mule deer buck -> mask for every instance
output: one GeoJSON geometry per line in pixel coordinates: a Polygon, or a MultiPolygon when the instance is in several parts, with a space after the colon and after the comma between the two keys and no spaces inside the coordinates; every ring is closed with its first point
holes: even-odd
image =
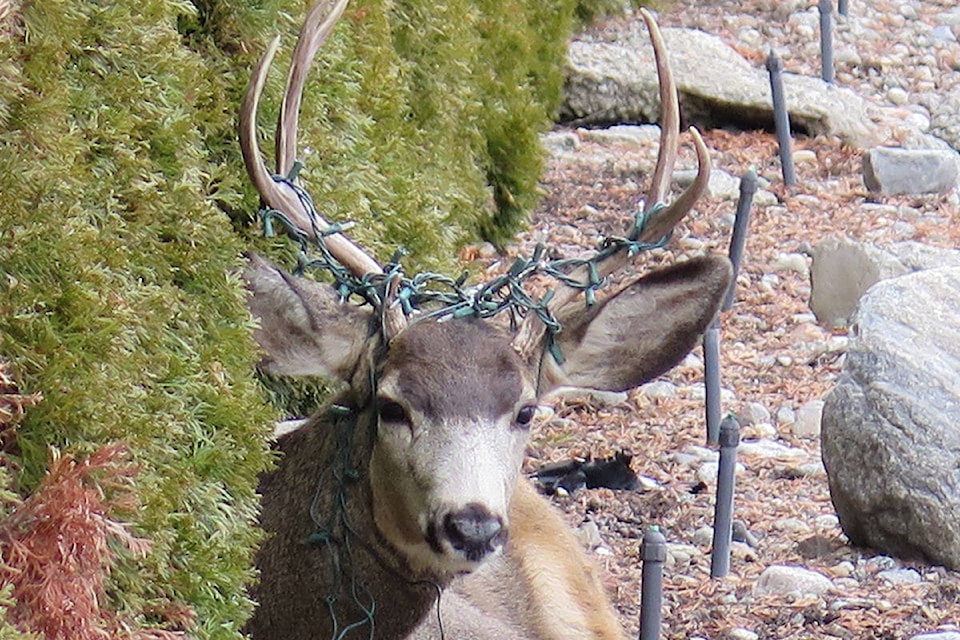
{"type": "MultiPolygon", "coordinates": [[[[346,383],[346,391],[304,426],[279,438],[280,465],[261,479],[262,527],[269,533],[255,560],[261,576],[251,595],[260,603],[246,630],[257,640],[293,640],[355,636],[384,638],[611,639],[624,637],[589,559],[561,518],[519,472],[537,400],[561,384],[611,390],[629,390],[669,369],[691,349],[716,313],[732,275],[728,260],[703,256],[645,275],[600,302],[585,305],[576,286],[563,285],[543,309],[563,326],[559,334],[548,331],[537,313],[527,313],[515,333],[489,319],[406,314],[397,302],[399,280],[308,208],[289,182],[274,179],[264,167],[258,146],[255,121],[259,96],[277,44],[276,39],[255,69],[241,110],[240,135],[247,170],[267,207],[280,212],[306,236],[322,239],[331,255],[357,278],[380,283],[366,306],[344,303],[329,285],[285,274],[261,257],[251,256],[245,274],[251,312],[261,323],[255,335],[265,354],[261,367],[279,375],[325,375],[346,383]]],[[[278,128],[277,175],[288,175],[296,153],[297,114],[304,78],[315,53],[343,10],[347,0],[322,0],[309,13],[295,51],[278,128]]],[[[656,48],[665,113],[660,158],[646,203],[663,201],[675,158],[679,129],[676,96],[655,22],[645,14],[656,48]]],[[[686,213],[703,190],[710,169],[706,147],[694,131],[700,170],[697,180],[672,206],[659,209],[633,237],[640,243],[662,238],[686,213]]],[[[629,265],[628,242],[569,276],[584,277],[591,268],[602,278],[629,265]]]]}

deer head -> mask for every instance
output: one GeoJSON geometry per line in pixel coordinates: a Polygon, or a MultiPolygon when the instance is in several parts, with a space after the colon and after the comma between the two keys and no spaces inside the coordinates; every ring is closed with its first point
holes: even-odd
{"type": "MultiPolygon", "coordinates": [[[[323,239],[330,254],[357,277],[381,283],[364,306],[342,301],[329,285],[288,275],[258,256],[251,256],[245,275],[250,291],[249,306],[261,324],[255,335],[265,353],[262,366],[271,373],[324,375],[343,381],[349,387],[343,403],[356,412],[356,429],[371,431],[371,447],[361,469],[370,488],[373,517],[379,535],[417,576],[443,577],[471,571],[483,560],[501,550],[509,537],[509,506],[538,399],[561,384],[613,390],[631,389],[669,369],[692,348],[716,313],[732,276],[728,261],[721,257],[702,257],[645,275],[589,307],[576,287],[562,286],[544,309],[563,326],[558,334],[548,332],[535,313],[528,314],[516,332],[492,319],[406,316],[396,299],[400,278],[385,276],[383,266],[340,233],[329,233],[330,225],[307,207],[288,182],[274,180],[263,164],[257,144],[255,121],[258,99],[277,43],[275,39],[256,68],[242,107],[240,135],[247,170],[267,206],[284,214],[306,238],[323,239]]],[[[287,176],[296,154],[297,107],[309,63],[345,6],[346,0],[320,2],[307,17],[292,63],[278,129],[276,174],[287,176]]],[[[647,203],[664,201],[675,156],[679,131],[676,95],[655,22],[645,13],[655,43],[665,112],[660,157],[647,203]]],[[[632,234],[635,243],[661,239],[688,212],[706,184],[710,161],[700,136],[692,132],[701,166],[698,178],[673,204],[652,215],[632,234]]],[[[568,276],[576,280],[593,268],[601,278],[631,265],[629,242],[568,276]]]]}

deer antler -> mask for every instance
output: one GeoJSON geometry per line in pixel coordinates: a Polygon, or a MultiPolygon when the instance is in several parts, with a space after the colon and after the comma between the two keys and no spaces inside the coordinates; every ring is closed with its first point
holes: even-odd
{"type": "MultiPolygon", "coordinates": [[[[649,211],[644,224],[635,239],[642,243],[654,242],[664,237],[680,222],[706,190],[711,168],[709,153],[698,130],[690,128],[698,160],[698,173],[693,183],[670,205],[661,209],[649,209],[666,198],[676,158],[679,135],[679,106],[676,86],[667,56],[666,47],[656,21],[646,9],[640,10],[648,29],[655,54],[659,82],[662,117],[659,154],[651,185],[644,205],[649,211]]],[[[522,355],[529,355],[540,342],[546,329],[535,314],[530,313],[524,320],[513,342],[515,350],[522,355]]],[[[631,256],[625,247],[595,264],[596,276],[602,279],[621,269],[630,261],[631,256]]],[[[580,293],[580,289],[563,285],[548,303],[548,310],[552,313],[566,305],[580,293]]],[[[589,267],[582,267],[570,274],[572,279],[588,281],[589,267]]]]}
{"type": "MultiPolygon", "coordinates": [[[[322,236],[330,255],[359,279],[371,274],[382,275],[385,271],[377,261],[341,233],[329,233],[333,227],[314,211],[308,211],[296,190],[287,181],[275,179],[266,169],[257,141],[256,116],[267,73],[279,47],[280,39],[278,35],[272,41],[254,69],[242,102],[239,118],[239,134],[242,153],[248,174],[267,206],[284,214],[296,227],[310,238],[318,239],[322,236]]],[[[312,7],[305,20],[293,55],[279,118],[276,143],[276,166],[278,176],[288,176],[296,159],[299,110],[307,74],[317,53],[346,7],[348,0],[321,0],[312,7]]],[[[383,303],[384,331],[389,340],[407,325],[403,310],[392,302],[396,285],[387,285],[383,303]]]]}
{"type": "MultiPolygon", "coordinates": [[[[241,148],[248,174],[267,206],[281,212],[298,228],[312,238],[331,229],[329,223],[320,216],[310,216],[295,190],[283,182],[275,180],[264,165],[257,140],[256,115],[268,70],[279,47],[280,39],[278,35],[272,41],[254,69],[241,105],[239,127],[241,148]]],[[[314,56],[347,4],[347,0],[338,0],[328,12],[324,12],[329,2],[319,2],[310,12],[301,32],[288,80],[279,124],[277,166],[279,175],[286,175],[291,168],[296,151],[296,131],[299,107],[306,74],[314,56]],[[318,16],[327,18],[321,22],[318,16]]],[[[380,274],[384,271],[379,263],[342,234],[337,233],[324,237],[330,253],[359,278],[371,273],[380,274]]]]}

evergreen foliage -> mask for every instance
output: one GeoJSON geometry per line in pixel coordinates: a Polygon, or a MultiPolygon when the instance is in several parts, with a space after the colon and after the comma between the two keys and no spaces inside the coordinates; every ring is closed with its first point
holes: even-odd
{"type": "MultiPolygon", "coordinates": [[[[139,469],[135,489],[141,507],[127,515],[131,532],[151,542],[145,558],[118,551],[104,590],[111,610],[145,628],[165,626],[163,612],[187,604],[193,612],[192,638],[236,638],[251,606],[244,595],[255,542],[256,476],[271,464],[266,439],[274,414],[253,374],[256,356],[237,272],[240,252],[253,241],[257,198],[247,183],[235,135],[236,112],[253,63],[273,33],[282,32],[288,60],[307,0],[48,0],[14,6],[0,27],[0,357],[16,366],[24,391],[44,394],[19,428],[19,477],[0,465],[0,500],[12,486],[31,492],[45,475],[51,445],[81,460],[108,445],[124,442],[139,469]]],[[[355,237],[384,259],[399,245],[412,251],[412,267],[450,267],[454,248],[482,232],[498,242],[513,234],[534,201],[541,160],[536,134],[545,127],[561,92],[560,57],[576,11],[573,1],[493,0],[357,0],[322,51],[308,85],[300,121],[305,185],[331,220],[357,220],[355,237]]],[[[283,55],[268,84],[261,121],[264,139],[271,138],[285,72],[283,55]]],[[[1,616],[12,605],[10,586],[0,584],[0,634],[13,638],[1,616]]],[[[293,255],[290,246],[255,240],[270,251],[293,255]]]]}

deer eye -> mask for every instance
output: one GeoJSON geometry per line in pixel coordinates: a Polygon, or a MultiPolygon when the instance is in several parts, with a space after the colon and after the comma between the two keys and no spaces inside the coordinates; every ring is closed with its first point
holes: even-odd
{"type": "Polygon", "coordinates": [[[385,398],[379,398],[377,401],[377,408],[379,417],[381,422],[392,423],[410,423],[410,418],[408,412],[402,405],[395,401],[385,398]]]}
{"type": "Polygon", "coordinates": [[[536,405],[526,405],[519,410],[516,419],[516,424],[522,427],[528,427],[530,424],[536,412],[536,405]]]}

